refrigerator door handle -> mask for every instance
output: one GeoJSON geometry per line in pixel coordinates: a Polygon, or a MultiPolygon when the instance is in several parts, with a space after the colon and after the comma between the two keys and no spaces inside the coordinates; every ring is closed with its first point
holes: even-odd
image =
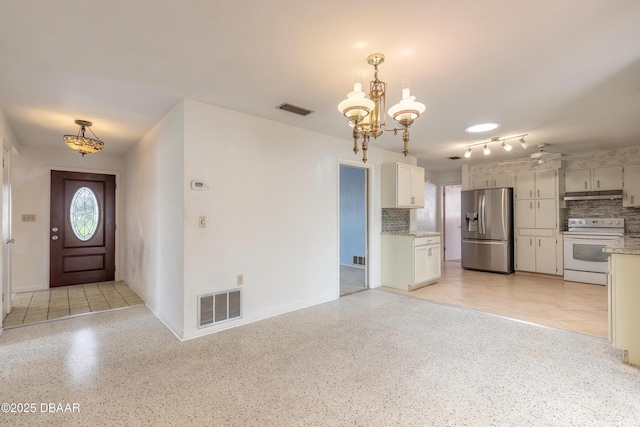
{"type": "Polygon", "coordinates": [[[487,195],[483,194],[481,196],[482,220],[481,224],[482,234],[486,234],[486,196],[487,195]]]}

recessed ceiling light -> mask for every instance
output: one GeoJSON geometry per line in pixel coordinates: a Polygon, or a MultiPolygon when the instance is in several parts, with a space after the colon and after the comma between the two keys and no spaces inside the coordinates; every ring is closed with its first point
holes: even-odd
{"type": "Polygon", "coordinates": [[[464,132],[473,133],[484,132],[488,131],[493,130],[499,127],[501,125],[498,123],[483,123],[481,124],[473,125],[468,127],[464,129],[466,131],[464,132]]]}

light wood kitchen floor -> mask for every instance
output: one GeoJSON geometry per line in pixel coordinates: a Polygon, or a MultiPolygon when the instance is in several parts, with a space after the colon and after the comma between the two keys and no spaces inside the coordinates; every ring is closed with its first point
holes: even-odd
{"type": "Polygon", "coordinates": [[[567,282],[561,279],[519,274],[506,275],[465,270],[461,268],[459,262],[443,262],[442,279],[437,283],[409,292],[383,287],[383,289],[406,294],[432,301],[474,309],[480,311],[551,327],[577,332],[602,338],[608,338],[608,307],[606,286],[567,282]]]}

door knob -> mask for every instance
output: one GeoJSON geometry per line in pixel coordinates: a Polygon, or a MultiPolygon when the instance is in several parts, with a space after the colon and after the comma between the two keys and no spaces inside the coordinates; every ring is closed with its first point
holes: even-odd
{"type": "Polygon", "coordinates": [[[54,235],[50,238],[53,240],[58,240],[58,236],[56,235],[54,235]]]}
{"type": "Polygon", "coordinates": [[[9,239],[5,242],[8,244],[15,243],[15,239],[9,239]]]}

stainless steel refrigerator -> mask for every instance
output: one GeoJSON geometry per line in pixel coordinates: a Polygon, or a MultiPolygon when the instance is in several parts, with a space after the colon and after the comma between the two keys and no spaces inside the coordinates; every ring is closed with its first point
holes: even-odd
{"type": "Polygon", "coordinates": [[[513,188],[496,188],[492,189],[461,191],[461,235],[462,239],[461,262],[463,268],[503,273],[509,274],[514,272],[514,253],[513,188]]]}

